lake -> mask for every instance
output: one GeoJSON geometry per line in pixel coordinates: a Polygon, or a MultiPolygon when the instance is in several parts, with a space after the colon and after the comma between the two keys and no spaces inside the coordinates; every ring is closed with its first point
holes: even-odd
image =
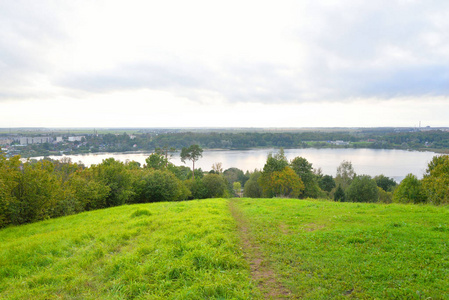
{"type": "MultiPolygon", "coordinates": [[[[335,176],[337,168],[343,160],[351,161],[357,174],[365,174],[373,176],[383,174],[394,179],[399,182],[408,174],[411,173],[421,178],[424,173],[428,163],[436,153],[398,150],[368,149],[317,149],[309,148],[307,149],[284,149],[286,157],[290,160],[298,156],[302,156],[312,163],[314,168],[321,168],[323,173],[335,176]]],[[[253,150],[207,150],[203,152],[203,157],[194,165],[198,168],[202,168],[203,171],[209,171],[214,163],[221,162],[224,170],[232,167],[236,167],[244,171],[258,169],[262,169],[270,152],[276,153],[279,150],[273,149],[255,149],[253,150]]],[[[88,166],[101,163],[103,159],[111,157],[121,161],[133,160],[145,165],[145,160],[152,153],[103,153],[79,155],[67,155],[73,162],[77,162],[81,161],[84,165],[88,166]]],[[[178,151],[170,161],[176,165],[183,165],[180,159],[178,151]]],[[[60,159],[62,156],[52,156],[53,159],[60,159]]],[[[192,167],[191,162],[187,162],[186,166],[192,167]]]]}

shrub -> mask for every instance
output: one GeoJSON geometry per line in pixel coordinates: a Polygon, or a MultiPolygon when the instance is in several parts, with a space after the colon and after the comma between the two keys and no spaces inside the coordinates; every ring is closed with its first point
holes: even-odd
{"type": "Polygon", "coordinates": [[[408,174],[401,182],[394,192],[393,197],[393,201],[399,203],[422,203],[426,202],[426,195],[423,189],[422,184],[414,174],[408,174]]]}
{"type": "Polygon", "coordinates": [[[379,198],[378,189],[376,182],[370,176],[366,175],[359,175],[354,178],[349,186],[346,191],[346,197],[348,201],[353,202],[377,202],[379,198]]]}

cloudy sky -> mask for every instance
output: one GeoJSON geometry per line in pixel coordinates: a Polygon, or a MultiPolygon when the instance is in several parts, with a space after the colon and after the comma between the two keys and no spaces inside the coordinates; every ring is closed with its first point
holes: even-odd
{"type": "Polygon", "coordinates": [[[449,126],[449,0],[383,0],[375,1],[337,0],[315,1],[311,0],[239,1],[190,0],[138,1],[0,0],[0,127],[294,127],[365,126],[417,126],[421,120],[423,126],[449,126]]]}

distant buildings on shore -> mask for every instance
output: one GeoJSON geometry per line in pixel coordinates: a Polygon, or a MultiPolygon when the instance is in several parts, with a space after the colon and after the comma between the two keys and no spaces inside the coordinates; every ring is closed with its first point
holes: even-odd
{"type": "MultiPolygon", "coordinates": [[[[18,143],[20,145],[24,146],[32,144],[53,143],[59,143],[64,142],[64,138],[62,136],[54,138],[49,136],[41,136],[37,137],[0,137],[0,145],[10,145],[14,143],[18,143]]],[[[69,136],[71,137],[67,137],[67,141],[70,142],[76,142],[76,141],[80,142],[86,137],[84,136],[69,136]]]]}

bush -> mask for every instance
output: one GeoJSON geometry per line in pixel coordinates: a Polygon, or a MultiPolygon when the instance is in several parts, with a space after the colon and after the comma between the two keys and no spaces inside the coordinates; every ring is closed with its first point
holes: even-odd
{"type": "Polygon", "coordinates": [[[202,179],[203,184],[205,189],[205,198],[213,198],[226,197],[227,186],[227,182],[225,178],[220,175],[216,174],[206,174],[202,179]]]}
{"type": "Polygon", "coordinates": [[[259,198],[263,197],[262,196],[262,189],[259,183],[258,182],[259,177],[261,176],[261,172],[259,171],[254,171],[250,176],[249,180],[245,183],[244,188],[244,197],[259,198]]]}
{"type": "Polygon", "coordinates": [[[130,200],[133,202],[142,203],[153,202],[168,201],[181,200],[183,197],[185,192],[182,188],[182,183],[178,180],[174,174],[168,171],[154,170],[141,170],[142,175],[134,184],[134,188],[135,196],[130,200]]]}
{"type": "Polygon", "coordinates": [[[366,175],[359,175],[354,178],[349,186],[346,191],[346,197],[348,201],[353,202],[377,202],[379,198],[378,189],[376,182],[370,176],[366,175]]]}
{"type": "Polygon", "coordinates": [[[394,192],[393,197],[393,202],[402,203],[422,203],[426,202],[426,195],[423,189],[422,184],[414,174],[408,174],[401,182],[394,192]]]}

